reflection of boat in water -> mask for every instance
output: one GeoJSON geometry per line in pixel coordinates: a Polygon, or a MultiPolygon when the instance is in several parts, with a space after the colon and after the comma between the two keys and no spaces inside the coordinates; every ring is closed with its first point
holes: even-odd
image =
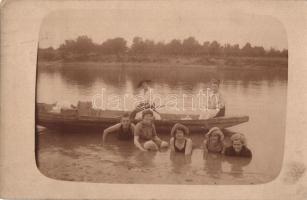
{"type": "MultiPolygon", "coordinates": [[[[92,108],[91,102],[79,102],[77,106],[73,106],[70,108],[63,108],[56,112],[55,113],[53,109],[55,105],[53,104],[37,103],[36,108],[36,124],[52,129],[77,130],[83,129],[88,130],[98,130],[100,131],[105,128],[119,122],[120,118],[125,111],[96,109],[92,108]]],[[[189,119],[187,119],[185,114],[172,114],[160,113],[162,120],[155,120],[157,131],[161,132],[170,131],[172,126],[176,123],[180,123],[188,126],[191,132],[202,132],[209,129],[213,127],[218,127],[222,129],[237,125],[248,121],[250,117],[246,116],[237,116],[221,117],[213,118],[209,119],[199,120],[199,115],[189,115],[189,119]]]]}

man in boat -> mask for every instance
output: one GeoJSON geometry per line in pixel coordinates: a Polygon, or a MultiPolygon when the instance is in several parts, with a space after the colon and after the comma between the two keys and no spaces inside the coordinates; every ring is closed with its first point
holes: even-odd
{"type": "Polygon", "coordinates": [[[211,79],[210,89],[209,87],[207,90],[207,94],[206,99],[207,97],[206,106],[207,108],[205,113],[201,114],[199,118],[201,119],[205,119],[219,117],[225,116],[225,103],[224,99],[219,90],[220,82],[220,80],[213,78],[215,79],[211,79]]]}
{"type": "Polygon", "coordinates": [[[142,113],[142,120],[135,126],[134,139],[134,143],[136,147],[142,151],[146,151],[151,150],[156,151],[160,149],[161,148],[166,148],[168,147],[168,143],[164,141],[161,140],[157,135],[155,126],[153,122],[154,118],[153,111],[149,110],[144,110],[142,113]]]}
{"type": "Polygon", "coordinates": [[[131,122],[129,113],[126,113],[122,115],[120,123],[118,123],[104,130],[102,139],[103,144],[105,143],[107,138],[108,134],[112,133],[116,133],[117,135],[118,140],[122,140],[126,141],[133,140],[134,136],[135,125],[132,123],[131,122]]]}
{"type": "Polygon", "coordinates": [[[131,113],[130,117],[132,120],[137,119],[141,119],[142,117],[142,111],[146,109],[150,109],[154,111],[154,115],[155,119],[161,119],[160,114],[156,111],[155,110],[155,103],[151,101],[152,90],[149,84],[152,82],[149,80],[142,80],[138,85],[138,87],[140,91],[138,96],[140,100],[138,103],[138,104],[134,110],[131,113]]]}

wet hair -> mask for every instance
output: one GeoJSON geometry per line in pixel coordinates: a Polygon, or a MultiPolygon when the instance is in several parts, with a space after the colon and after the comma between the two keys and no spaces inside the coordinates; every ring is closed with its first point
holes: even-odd
{"type": "Polygon", "coordinates": [[[178,130],[182,131],[184,134],[185,136],[186,134],[186,132],[184,128],[182,127],[178,127],[175,132],[175,136],[176,135],[178,130]]]}
{"type": "Polygon", "coordinates": [[[219,87],[220,83],[220,80],[215,78],[212,78],[210,82],[212,83],[210,84],[217,84],[219,87]]]}
{"type": "Polygon", "coordinates": [[[137,87],[139,88],[143,86],[144,82],[145,83],[149,84],[153,81],[149,80],[144,80],[140,81],[137,87]]]}
{"type": "Polygon", "coordinates": [[[209,130],[209,131],[205,136],[208,141],[210,138],[214,133],[218,135],[219,139],[219,141],[222,141],[224,139],[224,135],[222,131],[221,132],[220,128],[216,127],[214,127],[209,130]]]}
{"type": "Polygon", "coordinates": [[[123,118],[129,118],[130,116],[131,115],[127,112],[123,113],[123,115],[121,116],[121,120],[123,118]]]}
{"type": "Polygon", "coordinates": [[[154,116],[152,111],[148,109],[146,111],[145,109],[142,113],[142,118],[146,117],[145,116],[145,115],[149,115],[154,116]]]}
{"type": "Polygon", "coordinates": [[[234,133],[236,134],[232,135],[230,139],[231,139],[232,145],[234,141],[239,141],[245,146],[247,146],[246,138],[245,138],[244,134],[240,133],[234,133]]]}
{"type": "Polygon", "coordinates": [[[188,135],[189,135],[189,131],[188,127],[185,126],[179,123],[176,123],[172,129],[171,134],[172,137],[175,137],[177,133],[177,129],[178,130],[184,131],[183,132],[185,136],[188,135]]]}
{"type": "Polygon", "coordinates": [[[214,136],[218,136],[218,140],[221,141],[222,139],[221,135],[219,134],[218,134],[214,131],[215,132],[211,132],[213,133],[209,135],[209,139],[214,136]]]}

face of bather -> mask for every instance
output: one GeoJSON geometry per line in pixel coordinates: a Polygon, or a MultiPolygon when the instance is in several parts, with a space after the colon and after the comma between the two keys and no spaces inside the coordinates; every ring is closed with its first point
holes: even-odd
{"type": "Polygon", "coordinates": [[[129,128],[131,121],[130,123],[130,118],[128,117],[122,117],[121,122],[121,123],[124,129],[125,128],[129,128]]]}
{"type": "Polygon", "coordinates": [[[175,134],[176,139],[180,140],[184,139],[184,131],[180,130],[177,129],[176,132],[176,136],[175,134]]]}
{"type": "Polygon", "coordinates": [[[211,83],[211,90],[215,93],[217,93],[219,89],[219,85],[216,83],[211,83]]]}
{"type": "Polygon", "coordinates": [[[214,131],[210,137],[210,142],[214,144],[219,142],[219,137],[218,133],[215,132],[214,131]]]}
{"type": "Polygon", "coordinates": [[[142,88],[146,91],[149,90],[149,84],[147,82],[143,82],[142,84],[142,88]]]}
{"type": "Polygon", "coordinates": [[[233,142],[233,146],[234,150],[238,153],[242,150],[243,145],[241,141],[239,140],[234,140],[233,142]]]}
{"type": "Polygon", "coordinates": [[[151,114],[146,114],[145,116],[144,114],[143,120],[142,120],[144,124],[150,125],[152,123],[153,117],[151,114]]]}

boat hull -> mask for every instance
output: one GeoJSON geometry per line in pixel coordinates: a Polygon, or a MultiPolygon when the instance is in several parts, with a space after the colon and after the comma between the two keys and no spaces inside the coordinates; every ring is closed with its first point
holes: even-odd
{"type": "MultiPolygon", "coordinates": [[[[36,124],[51,129],[72,130],[77,131],[102,131],[106,128],[119,122],[119,118],[98,118],[92,117],[67,117],[58,114],[48,113],[43,114],[37,114],[36,124]]],[[[186,120],[176,119],[170,120],[172,119],[156,120],[155,122],[156,128],[158,132],[165,133],[163,132],[169,133],[172,127],[176,123],[180,123],[187,126],[190,129],[191,133],[202,133],[208,130],[213,127],[218,127],[222,129],[231,127],[248,121],[250,117],[246,116],[241,116],[235,117],[220,117],[204,120],[190,119],[186,120]]],[[[135,124],[139,121],[134,121],[135,124]]]]}

